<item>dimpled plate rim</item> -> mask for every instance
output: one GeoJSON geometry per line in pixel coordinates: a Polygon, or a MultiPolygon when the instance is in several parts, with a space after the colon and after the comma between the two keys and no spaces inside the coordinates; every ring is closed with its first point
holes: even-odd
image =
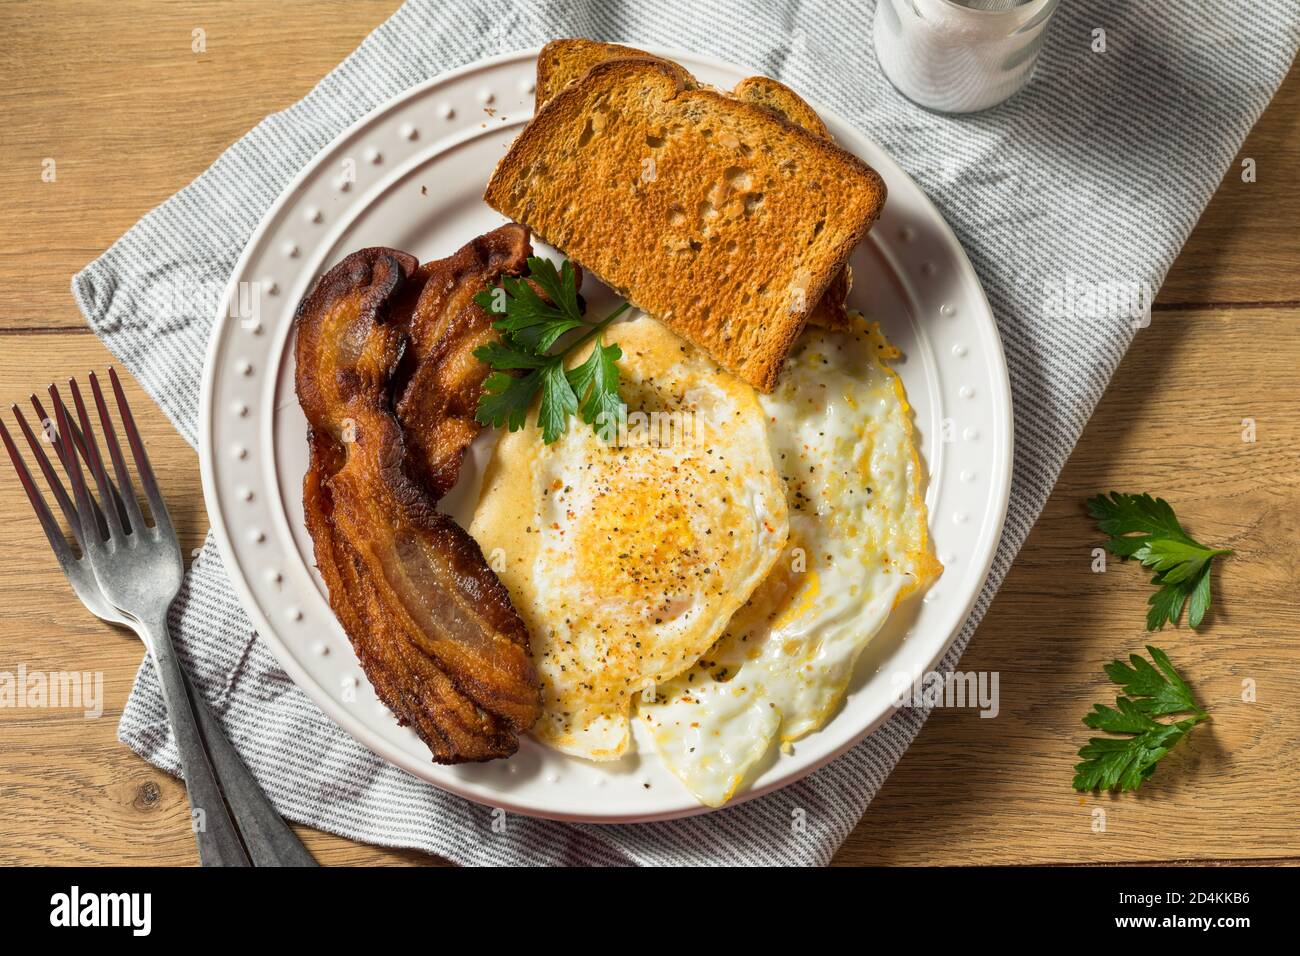
{"type": "MultiPolygon", "coordinates": [[[[294,179],[259,224],[233,273],[209,348],[202,384],[200,454],[205,499],[228,575],[256,628],[294,681],[344,730],[387,761],[440,787],[492,808],[558,820],[617,823],[668,819],[706,812],[651,753],[604,765],[571,758],[526,739],[516,757],[486,765],[444,767],[433,764],[423,744],[379,705],[327,603],[291,518],[302,511],[282,490],[300,486],[301,474],[276,475],[277,458],[293,453],[293,415],[289,335],[294,307],[327,260],[371,206],[460,148],[498,136],[505,145],[531,113],[535,48],[472,63],[416,86],[372,111],[325,147],[294,179]],[[268,301],[255,320],[239,314],[240,283],[249,284],[268,301]],[[352,179],[336,172],[340,157],[352,159],[352,179]]],[[[774,755],[728,806],[774,792],[829,762],[879,727],[893,712],[897,679],[919,677],[938,663],[973,608],[995,555],[1009,500],[1013,431],[1009,381],[997,328],[979,281],[953,232],[917,185],[871,140],[814,102],[838,142],[874,166],[887,181],[890,197],[881,219],[856,253],[854,304],[864,307],[906,350],[899,370],[908,389],[930,478],[927,494],[935,551],[949,568],[922,601],[909,602],[865,651],[844,704],[825,727],[795,743],[791,753],[774,755]]],[[[701,80],[728,87],[755,72],[698,54],[649,48],[690,68],[701,80]]],[[[460,190],[478,200],[490,169],[456,183],[436,179],[438,190],[460,190]]],[[[426,255],[446,255],[469,236],[446,238],[426,255]]],[[[296,453],[305,461],[305,442],[299,433],[296,453]]]]}

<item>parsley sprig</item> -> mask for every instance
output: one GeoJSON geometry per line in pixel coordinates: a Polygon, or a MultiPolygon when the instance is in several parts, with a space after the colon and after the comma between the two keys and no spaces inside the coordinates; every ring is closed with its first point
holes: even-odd
{"type": "Polygon", "coordinates": [[[1146,649],[1155,665],[1135,653],[1130,655],[1129,664],[1117,659],[1104,668],[1107,676],[1122,688],[1123,696],[1118,697],[1114,708],[1099,703],[1082,719],[1085,726],[1123,736],[1092,738],[1077,753],[1084,761],[1075,766],[1074,789],[1081,791],[1104,789],[1122,792],[1136,789],[1152,775],[1158,762],[1197,724],[1208,719],[1208,714],[1197,703],[1191,690],[1178,674],[1163,651],[1148,644],[1146,649]],[[1185,713],[1191,716],[1172,722],[1159,721],[1154,718],[1185,713]]]}
{"type": "Polygon", "coordinates": [[[619,371],[616,361],[623,356],[618,344],[603,344],[603,330],[630,307],[625,303],[600,322],[588,323],[581,312],[574,267],[566,259],[558,271],[548,259],[528,258],[530,277],[503,277],[499,287],[478,293],[474,300],[489,313],[503,316],[492,324],[501,334],[501,340],[477,348],[473,354],[495,371],[486,379],[474,416],[479,423],[516,431],[525,425],[529,407],[539,391],[542,395],[537,418],[546,445],[556,441],[566,430],[569,417],[575,413],[602,434],[622,414],[623,404],[619,396],[619,371]],[[567,370],[565,358],[594,338],[595,346],[586,361],[567,370]],[[553,353],[552,348],[567,335],[568,342],[553,353]],[[568,335],[583,328],[582,335],[568,335]]]}
{"type": "Polygon", "coordinates": [[[1123,558],[1133,557],[1156,572],[1151,583],[1160,587],[1148,600],[1147,630],[1162,629],[1166,622],[1176,625],[1185,603],[1188,607],[1188,623],[1194,630],[1201,624],[1211,603],[1210,573],[1212,558],[1232,553],[1227,549],[1213,549],[1200,544],[1186,534],[1166,500],[1145,494],[1127,494],[1112,492],[1110,496],[1099,495],[1086,501],[1088,513],[1096,520],[1101,531],[1111,536],[1105,546],[1108,551],[1123,558]]]}

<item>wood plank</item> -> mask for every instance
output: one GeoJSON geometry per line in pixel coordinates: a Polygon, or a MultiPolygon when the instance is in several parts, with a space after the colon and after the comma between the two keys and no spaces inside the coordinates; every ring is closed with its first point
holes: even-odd
{"type": "Polygon", "coordinates": [[[1294,188],[1296,170],[1300,160],[1300,71],[1292,70],[1258,124],[1251,132],[1169,274],[1157,298],[1157,308],[1212,303],[1257,303],[1293,304],[1300,302],[1300,228],[1300,194],[1294,188]],[[1243,160],[1255,160],[1255,182],[1243,182],[1243,160]]]}
{"type": "Polygon", "coordinates": [[[1300,310],[1209,311],[1160,313],[1135,342],[1067,466],[1045,510],[962,661],[963,670],[1000,672],[1001,713],[983,720],[972,711],[937,710],[837,857],[844,864],[1089,862],[1300,857],[1300,829],[1294,825],[1300,781],[1300,608],[1295,599],[1300,571],[1300,422],[1294,411],[1300,404],[1300,310]],[[1106,661],[1141,650],[1147,642],[1164,648],[1212,713],[1138,794],[1080,796],[1069,788],[1076,751],[1090,734],[1079,721],[1093,703],[1114,697],[1101,668],[1106,661]],[[1183,627],[1148,636],[1143,630],[1148,577],[1139,569],[1111,559],[1104,574],[1093,574],[1091,549],[1102,540],[1081,506],[1085,497],[1111,490],[1155,492],[1171,501],[1190,535],[1236,551],[1217,570],[1212,624],[1194,633],[1183,627]],[[1242,702],[1242,681],[1257,681],[1257,703],[1242,702]],[[1256,442],[1241,440],[1245,417],[1256,422],[1256,442]],[[1092,832],[1094,809],[1106,812],[1106,832],[1092,832]]]}
{"type": "MultiPolygon", "coordinates": [[[[0,251],[0,328],[80,327],[84,324],[68,293],[69,279],[147,212],[203,172],[225,148],[269,113],[293,104],[399,5],[396,0],[284,0],[275,4],[248,2],[209,4],[188,0],[159,4],[143,0],[118,0],[109,9],[67,0],[0,3],[0,34],[6,37],[5,55],[0,58],[0,96],[6,123],[6,162],[0,165],[0,208],[5,209],[9,240],[0,251]],[[206,53],[192,53],[192,30],[206,30],[206,53]],[[57,182],[42,183],[42,162],[55,159],[57,182]]],[[[1300,300],[1300,278],[1290,266],[1300,257],[1300,195],[1288,187],[1300,146],[1300,76],[1292,75],[1241,153],[1257,159],[1258,183],[1243,184],[1234,165],[1159,297],[1161,304],[1300,300]]]]}
{"type": "Polygon", "coordinates": [[[140,217],[201,174],[223,150],[269,114],[294,104],[401,4],[398,0],[283,0],[276,3],[116,0],[111,4],[87,4],[75,0],[7,1],[0,4],[0,102],[4,120],[4,162],[0,164],[0,209],[4,210],[6,241],[0,249],[0,329],[85,325],[69,294],[70,277],[107,248],[140,217]],[[192,30],[205,30],[206,53],[192,52],[192,30]],[[42,181],[43,161],[54,159],[56,182],[42,181]]]}

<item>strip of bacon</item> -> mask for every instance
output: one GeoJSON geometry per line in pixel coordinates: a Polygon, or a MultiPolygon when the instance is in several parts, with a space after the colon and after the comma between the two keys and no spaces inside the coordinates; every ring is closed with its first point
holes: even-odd
{"type": "Polygon", "coordinates": [[[522,274],[531,251],[525,229],[508,225],[474,241],[449,258],[420,267],[412,256],[387,248],[360,249],[330,270],[301,304],[296,319],[297,392],[310,426],[311,459],[304,485],[304,506],[318,566],[330,592],[330,601],[380,699],[428,744],[437,762],[451,763],[508,757],[540,714],[540,685],[530,657],[527,631],[474,540],[435,505],[454,482],[465,449],[478,430],[472,414],[486,373],[471,351],[496,332],[471,298],[506,274],[522,274]],[[393,408],[406,407],[411,417],[400,420],[393,408]]]}
{"type": "Polygon", "coordinates": [[[483,287],[483,276],[492,276],[491,285],[501,275],[519,275],[526,271],[526,261],[531,252],[527,229],[511,224],[477,238],[446,259],[427,263],[419,269],[423,283],[409,322],[410,349],[404,363],[410,374],[400,378],[394,394],[398,416],[407,436],[413,469],[438,498],[447,493],[457,480],[464,451],[481,429],[474,416],[483,381],[491,370],[472,355],[474,349],[497,337],[491,317],[472,300],[483,287]]]}

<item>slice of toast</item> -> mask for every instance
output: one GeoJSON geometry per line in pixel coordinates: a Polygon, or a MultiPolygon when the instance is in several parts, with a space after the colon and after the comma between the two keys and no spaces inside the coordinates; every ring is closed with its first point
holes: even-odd
{"type": "Polygon", "coordinates": [[[879,214],[886,196],[882,178],[856,156],[757,105],[689,84],[681,68],[650,57],[601,62],[556,94],[523,130],[498,165],[484,195],[489,205],[532,229],[640,307],[701,348],[743,380],[766,392],[773,388],[783,362],[810,313],[879,214]]]}
{"type": "MultiPolygon", "coordinates": [[[[593,65],[612,59],[632,57],[650,57],[669,64],[680,71],[685,85],[691,89],[699,84],[691,74],[674,62],[631,47],[579,38],[550,41],[538,55],[535,101],[535,109],[539,111],[558,92],[583,76],[593,65]]],[[[830,139],[829,131],[814,109],[791,89],[777,81],[761,75],[742,80],[731,92],[737,98],[772,109],[787,120],[825,139],[830,139]]],[[[819,301],[809,317],[809,323],[834,329],[846,329],[849,323],[845,303],[851,287],[851,268],[846,265],[819,301]]]]}
{"type": "Polygon", "coordinates": [[[558,93],[582,77],[594,66],[605,61],[630,57],[655,59],[671,65],[679,74],[685,86],[692,88],[698,85],[694,77],[680,65],[636,48],[580,38],[567,38],[548,42],[539,53],[536,68],[535,108],[538,112],[558,93]]]}

